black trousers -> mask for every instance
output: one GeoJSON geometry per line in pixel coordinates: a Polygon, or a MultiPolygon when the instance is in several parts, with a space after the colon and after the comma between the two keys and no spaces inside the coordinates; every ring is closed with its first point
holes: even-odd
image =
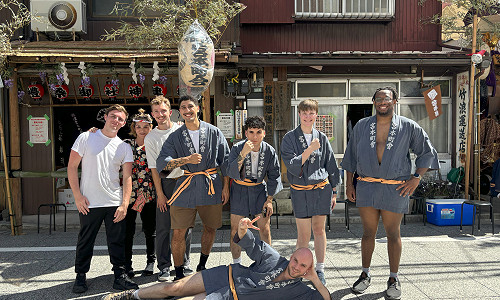
{"type": "MultiPolygon", "coordinates": [[[[140,213],[140,217],[142,221],[142,227],[146,240],[146,247],[147,263],[154,263],[156,260],[155,250],[156,226],[156,201],[151,201],[144,204],[142,211],[140,213]]],[[[132,209],[134,203],[130,203],[125,220],[126,224],[125,251],[125,268],[127,271],[132,270],[132,256],[133,240],[136,229],[136,225],[137,211],[132,209]]]]}
{"type": "Polygon", "coordinates": [[[89,271],[96,237],[103,221],[105,223],[107,243],[110,260],[115,277],[118,277],[125,272],[125,233],[126,225],[124,220],[117,223],[113,222],[114,217],[117,207],[110,207],[90,208],[86,216],[79,212],[80,224],[80,229],[76,251],[75,268],[75,273],[86,273],[89,271]]]}

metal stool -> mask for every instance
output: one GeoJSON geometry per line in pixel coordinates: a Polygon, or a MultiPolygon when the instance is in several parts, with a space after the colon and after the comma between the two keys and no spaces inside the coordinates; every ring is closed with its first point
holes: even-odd
{"type": "Polygon", "coordinates": [[[474,206],[473,211],[472,231],[472,235],[474,235],[474,231],[475,219],[477,212],[479,212],[478,223],[478,231],[480,231],[481,215],[481,207],[485,206],[489,206],[490,208],[490,216],[492,224],[492,234],[494,234],[494,223],[493,206],[491,202],[484,201],[478,200],[466,200],[462,203],[461,208],[460,228],[460,232],[462,232],[463,210],[464,203],[465,204],[472,205],[474,206]]]}
{"type": "MultiPolygon", "coordinates": [[[[277,229],[279,229],[278,214],[278,207],[277,202],[273,197],[272,201],[274,204],[275,209],[274,210],[273,215],[277,216],[276,217],[276,221],[277,229]]],[[[270,218],[270,222],[271,224],[271,219],[273,218],[270,218]]]]}
{"type": "Polygon", "coordinates": [[[38,234],[40,231],[40,208],[43,207],[47,207],[47,205],[50,209],[49,216],[49,234],[51,234],[52,228],[52,217],[54,221],[54,229],[52,230],[56,231],[55,210],[56,206],[63,206],[65,210],[64,211],[64,232],[66,232],[66,224],[67,224],[66,220],[67,212],[67,208],[65,204],[59,203],[54,203],[52,204],[43,204],[39,205],[38,210],[38,222],[37,226],[38,234]]]}

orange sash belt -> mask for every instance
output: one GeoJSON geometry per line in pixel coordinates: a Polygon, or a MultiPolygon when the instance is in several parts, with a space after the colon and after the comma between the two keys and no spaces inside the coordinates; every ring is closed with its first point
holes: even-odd
{"type": "Polygon", "coordinates": [[[405,183],[405,181],[393,180],[388,180],[379,178],[367,177],[361,177],[361,176],[357,178],[357,180],[362,181],[368,182],[372,182],[386,184],[401,184],[405,183]]]}
{"type": "Polygon", "coordinates": [[[229,265],[229,279],[230,289],[232,293],[234,300],[238,300],[238,297],[236,291],[232,274],[232,267],[233,266],[229,265]]]}
{"type": "Polygon", "coordinates": [[[291,184],[291,187],[296,190],[311,190],[319,188],[322,189],[329,183],[328,179],[325,179],[325,180],[321,182],[316,184],[306,185],[291,184]]]}
{"type": "Polygon", "coordinates": [[[252,180],[246,179],[245,179],[242,181],[235,179],[233,179],[234,182],[240,185],[247,186],[256,186],[262,184],[262,182],[257,182],[257,183],[250,181],[252,180]]]}
{"type": "Polygon", "coordinates": [[[216,168],[212,168],[204,171],[194,172],[184,171],[184,175],[182,176],[187,176],[176,191],[174,193],[171,198],[167,202],[168,205],[171,205],[177,198],[190,184],[193,177],[197,175],[205,175],[209,180],[209,188],[208,195],[213,195],[215,194],[214,187],[212,179],[210,175],[216,174],[217,173],[217,169],[216,168]]]}

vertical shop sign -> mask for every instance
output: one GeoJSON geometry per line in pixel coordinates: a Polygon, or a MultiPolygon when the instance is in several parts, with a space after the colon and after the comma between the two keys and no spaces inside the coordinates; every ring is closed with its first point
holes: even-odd
{"type": "Polygon", "coordinates": [[[274,90],[272,81],[264,81],[264,95],[263,93],[264,100],[264,118],[266,122],[266,136],[264,139],[266,142],[272,145],[273,144],[274,130],[274,103],[273,98],[274,90]]]}
{"type": "Polygon", "coordinates": [[[464,72],[457,75],[457,90],[456,94],[458,99],[457,98],[456,115],[457,116],[456,145],[457,154],[456,161],[456,167],[460,166],[464,164],[461,159],[465,153],[466,149],[467,129],[468,113],[469,85],[469,72],[464,72]]]}

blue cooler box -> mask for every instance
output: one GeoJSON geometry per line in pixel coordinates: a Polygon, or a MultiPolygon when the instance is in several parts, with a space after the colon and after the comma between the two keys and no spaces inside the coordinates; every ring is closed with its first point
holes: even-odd
{"type": "MultiPolygon", "coordinates": [[[[428,222],[439,226],[454,225],[460,225],[461,211],[461,205],[465,199],[427,199],[426,202],[426,214],[428,222]]],[[[462,224],[465,225],[472,225],[473,213],[473,205],[465,204],[463,210],[464,214],[462,224]]]]}

